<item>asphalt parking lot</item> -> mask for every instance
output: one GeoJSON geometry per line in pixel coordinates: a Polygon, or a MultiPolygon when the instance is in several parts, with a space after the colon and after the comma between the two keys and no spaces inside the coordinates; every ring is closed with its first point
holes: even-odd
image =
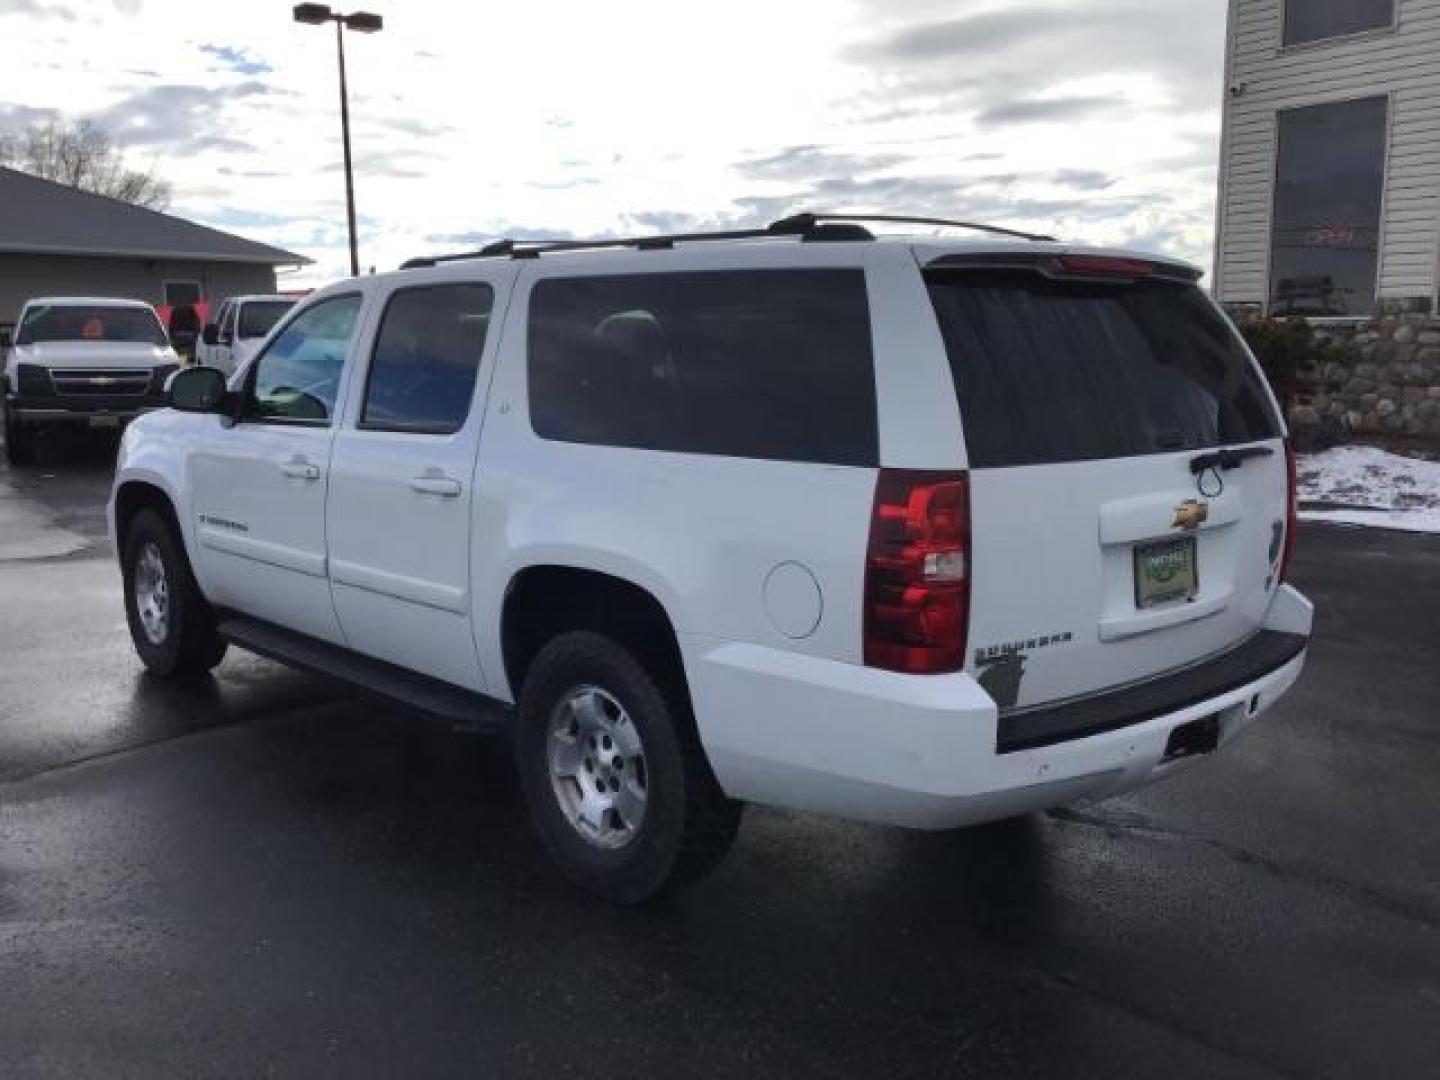
{"type": "Polygon", "coordinates": [[[0,1076],[728,1076],[1433,1077],[1440,1035],[1440,539],[1310,526],[1301,537],[1296,578],[1320,609],[1308,670],[1291,697],[1224,755],[1132,797],[956,834],[918,834],[752,809],[730,861],[703,887],[644,911],[615,911],[578,897],[548,866],[531,836],[501,746],[233,651],[212,681],[184,688],[149,681],[130,651],[102,517],[113,444],[67,446],[32,470],[0,472],[0,1076]]]}

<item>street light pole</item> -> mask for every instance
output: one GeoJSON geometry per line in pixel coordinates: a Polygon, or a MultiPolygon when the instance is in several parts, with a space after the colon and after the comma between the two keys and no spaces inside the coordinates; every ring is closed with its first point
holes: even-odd
{"type": "Polygon", "coordinates": [[[344,14],[332,11],[326,4],[304,3],[293,7],[294,21],[310,25],[322,25],[328,22],[334,22],[336,30],[343,152],[350,265],[352,276],[359,276],[358,246],[348,102],[348,93],[344,45],[344,31],[348,29],[371,34],[383,28],[382,16],[363,12],[344,14]]]}
{"type": "Polygon", "coordinates": [[[358,244],[354,189],[344,45],[344,24],[338,17],[335,21],[339,74],[343,151],[351,277],[359,276],[358,244]]]}

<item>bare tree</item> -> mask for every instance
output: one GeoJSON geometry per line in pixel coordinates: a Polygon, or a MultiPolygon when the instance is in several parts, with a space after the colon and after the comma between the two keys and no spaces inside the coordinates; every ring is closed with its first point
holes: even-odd
{"type": "Polygon", "coordinates": [[[169,205],[172,193],[171,184],[156,175],[154,165],[145,171],[131,169],[109,135],[91,121],[83,120],[73,122],[51,119],[29,126],[22,134],[0,137],[0,165],[12,167],[42,178],[153,209],[162,210],[169,205]]]}

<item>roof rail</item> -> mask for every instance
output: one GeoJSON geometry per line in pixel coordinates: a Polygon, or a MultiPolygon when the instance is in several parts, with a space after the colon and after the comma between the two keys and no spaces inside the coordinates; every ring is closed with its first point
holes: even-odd
{"type": "Polygon", "coordinates": [[[401,269],[431,267],[444,263],[494,257],[533,258],[542,253],[632,247],[638,250],[663,250],[672,248],[676,243],[792,237],[805,241],[853,241],[874,240],[873,234],[858,222],[878,222],[959,227],[1034,241],[1053,241],[1053,237],[999,227],[942,219],[874,214],[813,213],[803,212],[775,221],[762,228],[667,234],[626,238],[530,240],[508,238],[497,240],[475,251],[413,258],[402,264],[401,269]]]}
{"type": "Polygon", "coordinates": [[[803,212],[773,223],[771,228],[784,227],[801,229],[812,228],[827,222],[875,222],[962,228],[1037,242],[1054,242],[1057,238],[1050,235],[1033,233],[997,226],[955,220],[913,216],[861,213],[803,212]]]}

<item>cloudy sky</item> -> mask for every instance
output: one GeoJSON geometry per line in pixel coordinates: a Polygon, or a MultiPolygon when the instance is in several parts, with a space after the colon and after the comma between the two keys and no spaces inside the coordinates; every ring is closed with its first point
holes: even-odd
{"type": "MultiPolygon", "coordinates": [[[[1225,0],[750,0],[703,5],[674,0],[374,1],[387,26],[379,35],[347,34],[362,264],[388,270],[411,255],[471,246],[497,236],[564,235],[761,223],[797,209],[885,210],[986,220],[1100,242],[1123,242],[1210,263],[1225,0]]],[[[343,274],[347,267],[333,31],[293,24],[287,0],[0,0],[5,69],[0,129],[55,114],[103,121],[139,167],[154,161],[175,187],[174,212],[315,258],[294,284],[317,284],[343,274]]]]}

